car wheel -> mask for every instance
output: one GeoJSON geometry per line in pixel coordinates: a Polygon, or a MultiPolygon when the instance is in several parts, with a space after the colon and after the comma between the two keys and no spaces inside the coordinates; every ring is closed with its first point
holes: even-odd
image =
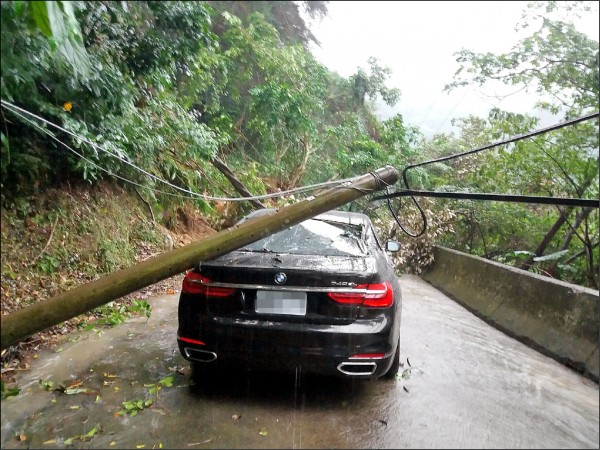
{"type": "Polygon", "coordinates": [[[400,364],[400,339],[398,339],[398,342],[397,347],[395,353],[393,357],[393,361],[391,366],[389,369],[381,378],[388,380],[390,379],[394,379],[398,372],[399,372],[400,364]]]}

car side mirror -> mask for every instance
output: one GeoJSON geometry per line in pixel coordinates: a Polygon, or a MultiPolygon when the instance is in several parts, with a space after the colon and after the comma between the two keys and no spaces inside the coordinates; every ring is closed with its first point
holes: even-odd
{"type": "Polygon", "coordinates": [[[390,240],[389,239],[386,243],[386,250],[393,253],[398,252],[400,249],[400,243],[396,241],[390,240]]]}

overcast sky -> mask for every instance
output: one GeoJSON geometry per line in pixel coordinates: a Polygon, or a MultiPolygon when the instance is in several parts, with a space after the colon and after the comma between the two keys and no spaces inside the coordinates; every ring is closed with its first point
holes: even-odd
{"type": "MultiPolygon", "coordinates": [[[[530,112],[536,99],[522,91],[500,101],[493,96],[498,88],[463,87],[450,93],[442,92],[444,85],[451,82],[458,65],[453,54],[463,48],[480,52],[507,53],[519,40],[515,28],[527,3],[522,1],[448,1],[444,2],[430,1],[331,1],[328,5],[328,16],[310,27],[322,46],[312,48],[313,54],[325,65],[345,77],[352,75],[360,67],[368,68],[367,59],[371,56],[377,57],[382,65],[390,67],[393,73],[387,85],[401,89],[401,99],[393,109],[384,106],[377,109],[380,120],[401,112],[407,123],[418,126],[427,137],[438,132],[453,131],[450,119],[471,114],[486,116],[491,107],[495,106],[516,112],[530,112]]],[[[579,29],[598,41],[598,16],[596,12],[577,22],[579,29]]],[[[516,88],[504,88],[503,94],[514,92],[516,88]]]]}

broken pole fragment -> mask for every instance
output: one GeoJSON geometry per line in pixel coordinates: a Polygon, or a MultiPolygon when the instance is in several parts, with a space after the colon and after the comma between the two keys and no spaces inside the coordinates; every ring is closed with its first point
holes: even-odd
{"type": "Polygon", "coordinates": [[[395,183],[398,179],[400,173],[393,167],[388,166],[356,178],[352,183],[331,188],[317,195],[281,209],[274,214],[260,217],[222,231],[203,240],[164,253],[128,268],[117,271],[97,280],[77,287],[43,301],[1,317],[1,348],[4,349],[36,333],[63,322],[123,296],[194,267],[201,261],[213,259],[327,211],[331,210],[395,183]]]}

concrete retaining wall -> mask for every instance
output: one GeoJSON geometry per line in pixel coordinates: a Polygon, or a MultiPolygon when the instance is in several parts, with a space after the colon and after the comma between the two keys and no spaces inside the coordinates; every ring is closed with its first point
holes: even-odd
{"type": "Polygon", "coordinates": [[[600,338],[599,291],[563,282],[446,248],[437,246],[434,250],[435,260],[433,267],[421,277],[491,324],[539,351],[571,367],[597,382],[599,378],[599,344],[600,338]]]}

